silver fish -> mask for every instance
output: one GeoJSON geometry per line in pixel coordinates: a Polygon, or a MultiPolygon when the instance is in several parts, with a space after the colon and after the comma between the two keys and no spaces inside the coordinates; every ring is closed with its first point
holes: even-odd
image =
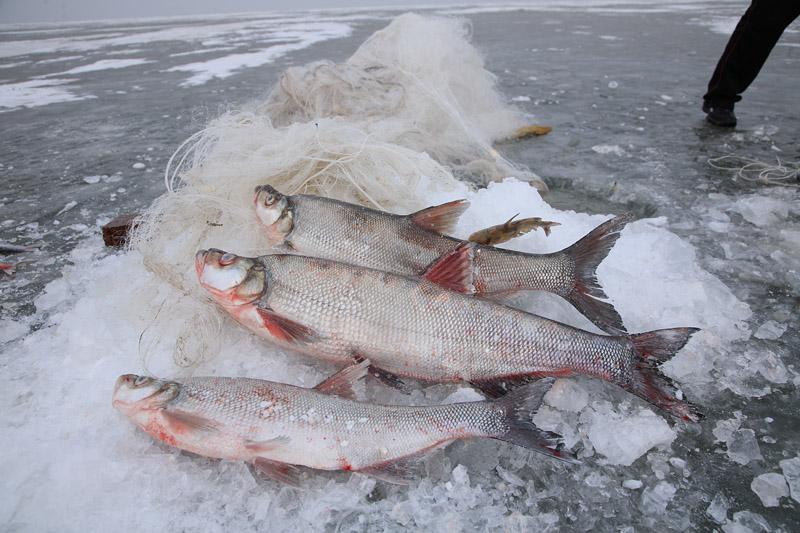
{"type": "Polygon", "coordinates": [[[256,379],[208,377],[194,378],[178,382],[128,374],[118,378],[113,395],[112,405],[153,437],[175,447],[208,457],[251,462],[266,475],[283,482],[298,484],[298,464],[315,469],[357,471],[396,482],[408,481],[413,472],[409,467],[415,459],[429,450],[460,439],[484,437],[507,441],[573,463],[571,456],[559,450],[561,436],[538,428],[530,420],[531,413],[536,411],[552,380],[542,380],[498,400],[420,407],[369,404],[354,400],[353,385],[367,372],[368,360],[344,369],[311,389],[256,379]]]}
{"type": "MultiPolygon", "coordinates": [[[[343,262],[403,275],[421,275],[439,258],[455,249],[461,241],[443,234],[450,232],[469,204],[463,199],[432,207],[404,216],[383,212],[328,198],[310,195],[284,195],[269,185],[256,187],[254,203],[256,214],[265,231],[268,243],[274,252],[309,256],[343,262]]],[[[610,333],[626,332],[622,320],[597,281],[596,269],[612,248],[624,226],[633,218],[629,215],[622,215],[605,222],[571,246],[555,253],[537,255],[480,245],[481,254],[477,255],[475,286],[478,296],[501,298],[522,290],[540,290],[554,293],[564,298],[601,329],[610,333]]]]}
{"type": "Polygon", "coordinates": [[[257,334],[284,347],[341,364],[369,358],[378,373],[389,381],[397,376],[436,382],[469,382],[493,397],[505,392],[504,383],[524,382],[533,378],[582,374],[612,382],[681,418],[695,420],[699,417],[692,406],[678,399],[672,382],[655,367],[673,356],[697,329],[675,328],[630,335],[598,335],[499,304],[443,288],[439,285],[469,287],[474,283],[473,257],[483,251],[473,243],[465,243],[431,267],[425,278],[411,278],[329,260],[288,255],[273,255],[249,259],[215,249],[198,251],[195,264],[200,283],[233,318],[257,334]]]}

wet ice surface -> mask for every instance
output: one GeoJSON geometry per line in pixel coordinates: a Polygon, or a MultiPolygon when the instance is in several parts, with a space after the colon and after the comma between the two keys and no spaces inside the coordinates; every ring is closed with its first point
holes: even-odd
{"type": "MultiPolygon", "coordinates": [[[[725,531],[797,530],[800,492],[797,301],[800,294],[800,225],[796,190],[750,184],[707,165],[707,158],[732,153],[765,161],[798,158],[800,124],[794,95],[798,62],[797,47],[779,46],[737,110],[741,126],[734,132],[706,128],[699,110],[700,96],[726,38],[700,22],[736,15],[742,6],[718,3],[700,10],[547,10],[472,14],[474,38],[508,99],[555,129],[548,136],[500,147],[512,159],[527,164],[551,184],[550,202],[559,209],[595,213],[634,212],[659,218],[629,228],[600,276],[613,298],[633,282],[643,297],[625,299],[620,311],[632,331],[683,324],[689,316],[708,329],[669,369],[708,416],[699,426],[677,425],[626,394],[588,379],[561,380],[536,421],[565,435],[568,444],[585,457],[581,467],[564,467],[496,442],[458,443],[425,461],[418,485],[399,489],[360,476],[321,474],[310,478],[305,496],[252,478],[244,465],[201,459],[156,445],[111,411],[109,396],[115,374],[138,370],[139,337],[154,321],[127,303],[156,302],[170,294],[139,294],[148,274],[122,282],[113,273],[135,270],[136,255],[108,255],[97,241],[98,226],[116,214],[143,209],[162,189],[159,175],[176,145],[225,107],[263,96],[285,66],[325,58],[341,61],[386,20],[362,14],[352,20],[321,18],[323,23],[347,24],[353,34],[276,57],[273,62],[195,87],[181,87],[190,73],[168,69],[263,48],[265,22],[253,36],[213,25],[242,21],[194,21],[181,30],[174,21],[147,28],[49,29],[47,34],[0,33],[2,63],[17,65],[0,70],[0,84],[43,84],[47,77],[108,60],[141,59],[151,62],[80,73],[66,85],[72,95],[95,98],[5,111],[0,146],[0,242],[36,243],[40,251],[9,258],[19,264],[14,278],[0,277],[3,380],[0,441],[4,450],[0,523],[24,530],[42,529],[42,507],[53,510],[46,520],[61,527],[127,523],[162,528],[233,530],[280,523],[287,529],[328,522],[331,530],[504,527],[511,530],[722,527],[725,531]],[[47,38],[48,53],[29,56],[29,40],[47,38]],[[206,46],[208,56],[179,55],[206,46]],[[70,420],[92,419],[90,428],[70,420]],[[85,323],[104,316],[103,324],[85,323]]],[[[313,385],[329,368],[291,364],[289,355],[264,364],[260,342],[236,336],[223,357],[203,363],[197,372],[257,376],[313,385]]],[[[472,399],[470,391],[433,387],[413,400],[472,399]]],[[[574,216],[560,239],[575,238],[595,220],[574,216]]],[[[519,245],[542,250],[556,242],[534,234],[519,245]]],[[[509,193],[502,207],[526,209],[526,195],[509,193]]],[[[785,43],[798,43],[798,33],[786,33],[785,43]]]]}

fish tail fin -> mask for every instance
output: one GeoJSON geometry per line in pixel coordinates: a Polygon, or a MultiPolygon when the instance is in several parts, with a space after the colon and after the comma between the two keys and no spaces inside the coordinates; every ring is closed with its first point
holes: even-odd
{"type": "Polygon", "coordinates": [[[550,388],[554,380],[553,378],[545,378],[516,389],[502,397],[491,401],[502,408],[505,414],[506,429],[502,434],[491,437],[505,441],[569,463],[579,463],[572,453],[563,450],[562,436],[556,433],[540,429],[532,422],[531,417],[539,408],[546,393],[550,388]]]}
{"type": "Polygon", "coordinates": [[[624,214],[607,221],[597,227],[585,236],[561,252],[573,260],[575,267],[575,276],[573,287],[565,297],[572,305],[599,327],[610,334],[623,334],[627,332],[619,314],[608,300],[607,296],[597,280],[596,270],[598,266],[606,257],[618,239],[623,228],[634,218],[632,214],[624,214]]]}
{"type": "Polygon", "coordinates": [[[629,336],[635,352],[633,366],[633,376],[631,380],[624,388],[660,408],[681,419],[695,422],[701,419],[702,415],[696,407],[682,398],[675,383],[657,368],[660,364],[669,360],[687,343],[689,339],[699,329],[686,327],[680,328],[662,329],[629,336]]]}

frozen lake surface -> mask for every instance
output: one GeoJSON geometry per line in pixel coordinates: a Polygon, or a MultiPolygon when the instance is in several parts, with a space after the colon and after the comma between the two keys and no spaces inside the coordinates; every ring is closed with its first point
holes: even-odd
{"type": "MultiPolygon", "coordinates": [[[[507,101],[553,129],[548,136],[496,146],[505,156],[534,170],[551,187],[545,201],[509,182],[476,194],[468,224],[494,223],[479,201],[498,213],[530,206],[524,215],[563,217],[565,233],[548,241],[538,234],[519,245],[532,252],[569,242],[603,219],[586,215],[632,212],[647,219],[626,232],[601,277],[632,331],[701,322],[711,332],[693,347],[704,354],[699,363],[684,356],[670,371],[707,415],[700,425],[676,423],[621,392],[587,379],[562,380],[540,421],[563,433],[584,464],[566,468],[493,441],[454,444],[425,461],[419,484],[398,488],[357,475],[318,474],[304,495],[252,477],[243,465],[202,459],[157,445],[110,409],[111,373],[145,371],[138,340],[156,321],[142,277],[115,279],[115,273],[134,273],[141,261],[133,254],[109,253],[99,243],[100,226],[118,214],[141,211],[164,191],[163,168],[179,144],[224,111],[264,98],[285,68],[324,58],[340,63],[400,12],[376,11],[236,16],[45,26],[3,26],[0,35],[0,242],[36,245],[39,251],[2,258],[18,264],[12,278],[0,273],[0,448],[0,524],[11,531],[105,529],[125,517],[139,528],[228,530],[314,527],[331,531],[423,529],[590,530],[657,530],[794,531],[800,529],[800,318],[800,205],[797,187],[777,187],[747,181],[709,165],[709,159],[727,155],[770,163],[800,160],[800,120],[796,96],[800,83],[800,25],[791,26],[737,109],[739,128],[731,131],[707,127],[700,111],[702,93],[744,2],[694,2],[670,5],[632,3],[576,7],[551,3],[529,8],[453,8],[426,11],[467,17],[472,24],[472,38],[507,101]]],[[[260,372],[258,376],[312,384],[329,370],[309,363],[296,367],[279,358],[261,369],[256,340],[236,338],[224,358],[203,362],[196,372],[260,372]],[[242,366],[225,366],[229,356],[243,359],[242,366]]],[[[474,398],[468,390],[433,387],[412,397],[420,402],[474,398]]]]}

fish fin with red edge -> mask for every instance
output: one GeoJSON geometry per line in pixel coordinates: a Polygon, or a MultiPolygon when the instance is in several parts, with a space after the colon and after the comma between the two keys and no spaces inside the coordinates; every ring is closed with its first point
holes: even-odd
{"type": "Polygon", "coordinates": [[[300,479],[302,472],[300,468],[294,465],[270,460],[259,457],[254,460],[254,466],[256,470],[265,476],[271,479],[284,484],[296,487],[300,487],[300,479]]]}
{"type": "Polygon", "coordinates": [[[444,255],[432,263],[423,274],[424,278],[442,287],[464,294],[475,294],[476,290],[474,279],[475,270],[474,265],[475,250],[476,244],[464,241],[452,251],[444,255]]]}
{"type": "Polygon", "coordinates": [[[516,389],[502,397],[490,401],[503,409],[506,424],[501,433],[490,437],[508,442],[554,458],[567,463],[578,464],[580,463],[571,452],[563,449],[562,435],[539,428],[532,422],[532,416],[539,408],[545,395],[552,385],[554,378],[543,378],[531,384],[516,389]]]}
{"type": "Polygon", "coordinates": [[[318,337],[314,331],[304,325],[283,317],[277,314],[271,309],[267,307],[257,306],[256,310],[262,320],[263,325],[270,333],[275,338],[282,341],[292,343],[307,343],[316,340],[318,337]]]}
{"type": "Polygon", "coordinates": [[[416,466],[430,449],[428,449],[390,461],[357,470],[358,472],[366,474],[389,483],[399,485],[409,485],[416,477],[416,466]]]}
{"type": "Polygon", "coordinates": [[[368,359],[365,359],[360,362],[346,367],[321,382],[314,387],[314,390],[326,394],[335,395],[350,399],[355,400],[357,395],[354,389],[354,385],[362,380],[369,371],[370,363],[368,359]]]}
{"type": "Polygon", "coordinates": [[[625,334],[626,330],[621,317],[610,302],[598,280],[596,270],[600,263],[605,259],[626,225],[634,219],[633,214],[624,214],[604,222],[574,244],[558,253],[563,254],[570,258],[574,265],[574,274],[573,285],[565,297],[573,306],[602,330],[612,334],[625,334]]]}
{"type": "Polygon", "coordinates": [[[426,208],[419,211],[408,216],[414,224],[426,230],[442,234],[447,234],[452,232],[459,218],[469,206],[469,202],[464,199],[460,199],[439,205],[426,208]]]}
{"type": "Polygon", "coordinates": [[[678,388],[672,380],[661,372],[658,366],[662,363],[671,359],[688,341],[691,336],[699,330],[695,328],[686,327],[657,330],[628,336],[635,352],[632,378],[625,383],[619,383],[622,387],[652,404],[685,421],[698,422],[703,416],[694,405],[678,397],[678,388]]]}
{"type": "Polygon", "coordinates": [[[168,425],[175,433],[183,433],[197,431],[210,432],[219,430],[219,423],[202,416],[182,411],[163,409],[160,413],[168,425]]]}

